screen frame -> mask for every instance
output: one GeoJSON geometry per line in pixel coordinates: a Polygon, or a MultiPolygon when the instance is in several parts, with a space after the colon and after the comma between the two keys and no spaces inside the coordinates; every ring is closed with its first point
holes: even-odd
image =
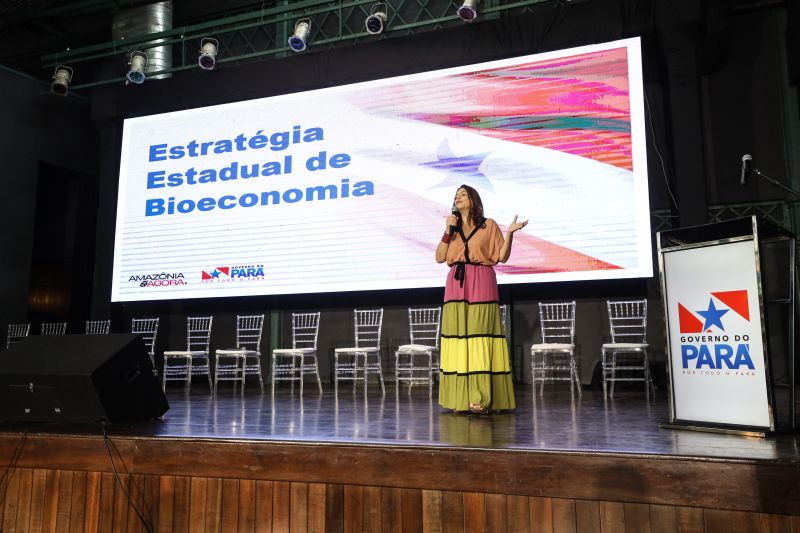
{"type": "MultiPolygon", "coordinates": [[[[267,100],[285,105],[320,94],[337,94],[350,91],[355,87],[374,88],[395,84],[404,80],[423,80],[474,71],[518,64],[521,60],[544,61],[555,58],[624,47],[628,50],[628,78],[630,103],[631,155],[634,172],[647,174],[644,89],[642,71],[641,38],[634,37],[610,42],[582,46],[465,65],[330,87],[208,106],[130,118],[123,120],[117,203],[117,220],[115,225],[114,252],[111,295],[111,302],[123,302],[219,298],[231,298],[300,294],[315,294],[331,292],[351,292],[435,288],[444,286],[444,272],[440,278],[424,280],[394,280],[392,287],[387,287],[384,282],[362,283],[318,289],[311,292],[299,290],[258,291],[245,295],[219,294],[197,294],[164,298],[156,293],[120,296],[118,276],[119,268],[119,244],[124,226],[119,219],[126,203],[125,176],[123,171],[128,165],[130,131],[126,126],[179,117],[202,110],[222,112],[252,105],[254,101],[267,100]],[[634,107],[634,103],[641,103],[641,108],[634,107]]],[[[498,285],[532,285],[540,283],[571,281],[617,280],[648,278],[653,276],[652,238],[650,230],[648,181],[646,177],[635,189],[637,214],[635,219],[648,222],[637,226],[637,255],[640,259],[640,269],[558,272],[536,275],[536,281],[514,276],[498,276],[498,285]]]]}

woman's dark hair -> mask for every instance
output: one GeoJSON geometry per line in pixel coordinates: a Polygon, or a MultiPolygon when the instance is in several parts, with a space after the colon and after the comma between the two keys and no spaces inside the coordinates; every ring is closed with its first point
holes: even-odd
{"type": "Polygon", "coordinates": [[[483,204],[479,194],[476,189],[463,183],[458,189],[463,189],[466,191],[470,201],[471,206],[469,215],[476,225],[479,226],[484,227],[486,218],[484,216],[483,204]]]}

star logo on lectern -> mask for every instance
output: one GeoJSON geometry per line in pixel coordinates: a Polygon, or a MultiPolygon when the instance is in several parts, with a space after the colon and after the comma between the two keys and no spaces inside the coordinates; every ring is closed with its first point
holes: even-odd
{"type": "Polygon", "coordinates": [[[218,269],[216,269],[212,272],[211,273],[211,277],[214,278],[218,279],[221,273],[218,269]]]}
{"type": "Polygon", "coordinates": [[[703,330],[707,331],[712,326],[716,325],[720,330],[724,331],[724,327],[720,318],[727,313],[730,309],[718,309],[715,307],[713,299],[709,299],[709,305],[707,310],[700,310],[696,312],[705,319],[703,330]]]}
{"type": "MultiPolygon", "coordinates": [[[[710,292],[711,297],[707,309],[693,312],[686,306],[678,302],[678,316],[680,333],[701,333],[708,330],[711,326],[716,325],[720,330],[725,331],[722,322],[722,316],[733,310],[733,313],[726,316],[725,321],[738,316],[750,323],[750,304],[747,290],[738,289],[736,290],[718,291],[710,292]],[[715,302],[720,303],[728,308],[717,308],[715,302]]],[[[701,296],[698,301],[705,298],[705,296],[701,296]]]]}

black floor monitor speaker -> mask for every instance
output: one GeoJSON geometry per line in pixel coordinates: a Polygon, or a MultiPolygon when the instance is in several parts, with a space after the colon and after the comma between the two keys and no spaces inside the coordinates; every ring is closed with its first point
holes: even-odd
{"type": "Polygon", "coordinates": [[[105,335],[32,336],[19,341],[9,349],[0,353],[0,421],[17,422],[24,421],[39,422],[92,423],[104,420],[112,422],[149,419],[161,416],[169,407],[144,344],[139,336],[131,334],[111,334],[105,335]]]}

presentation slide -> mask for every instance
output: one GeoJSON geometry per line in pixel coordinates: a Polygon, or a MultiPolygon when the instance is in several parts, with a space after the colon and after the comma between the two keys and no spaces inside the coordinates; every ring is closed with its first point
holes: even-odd
{"type": "Polygon", "coordinates": [[[463,183],[477,188],[486,212],[504,231],[516,215],[531,222],[515,235],[510,261],[495,266],[500,284],[649,277],[652,271],[640,40],[625,40],[344,86],[130,119],[124,122],[115,240],[112,301],[129,301],[416,288],[444,286],[448,266],[433,260],[457,189],[463,183]]]}

